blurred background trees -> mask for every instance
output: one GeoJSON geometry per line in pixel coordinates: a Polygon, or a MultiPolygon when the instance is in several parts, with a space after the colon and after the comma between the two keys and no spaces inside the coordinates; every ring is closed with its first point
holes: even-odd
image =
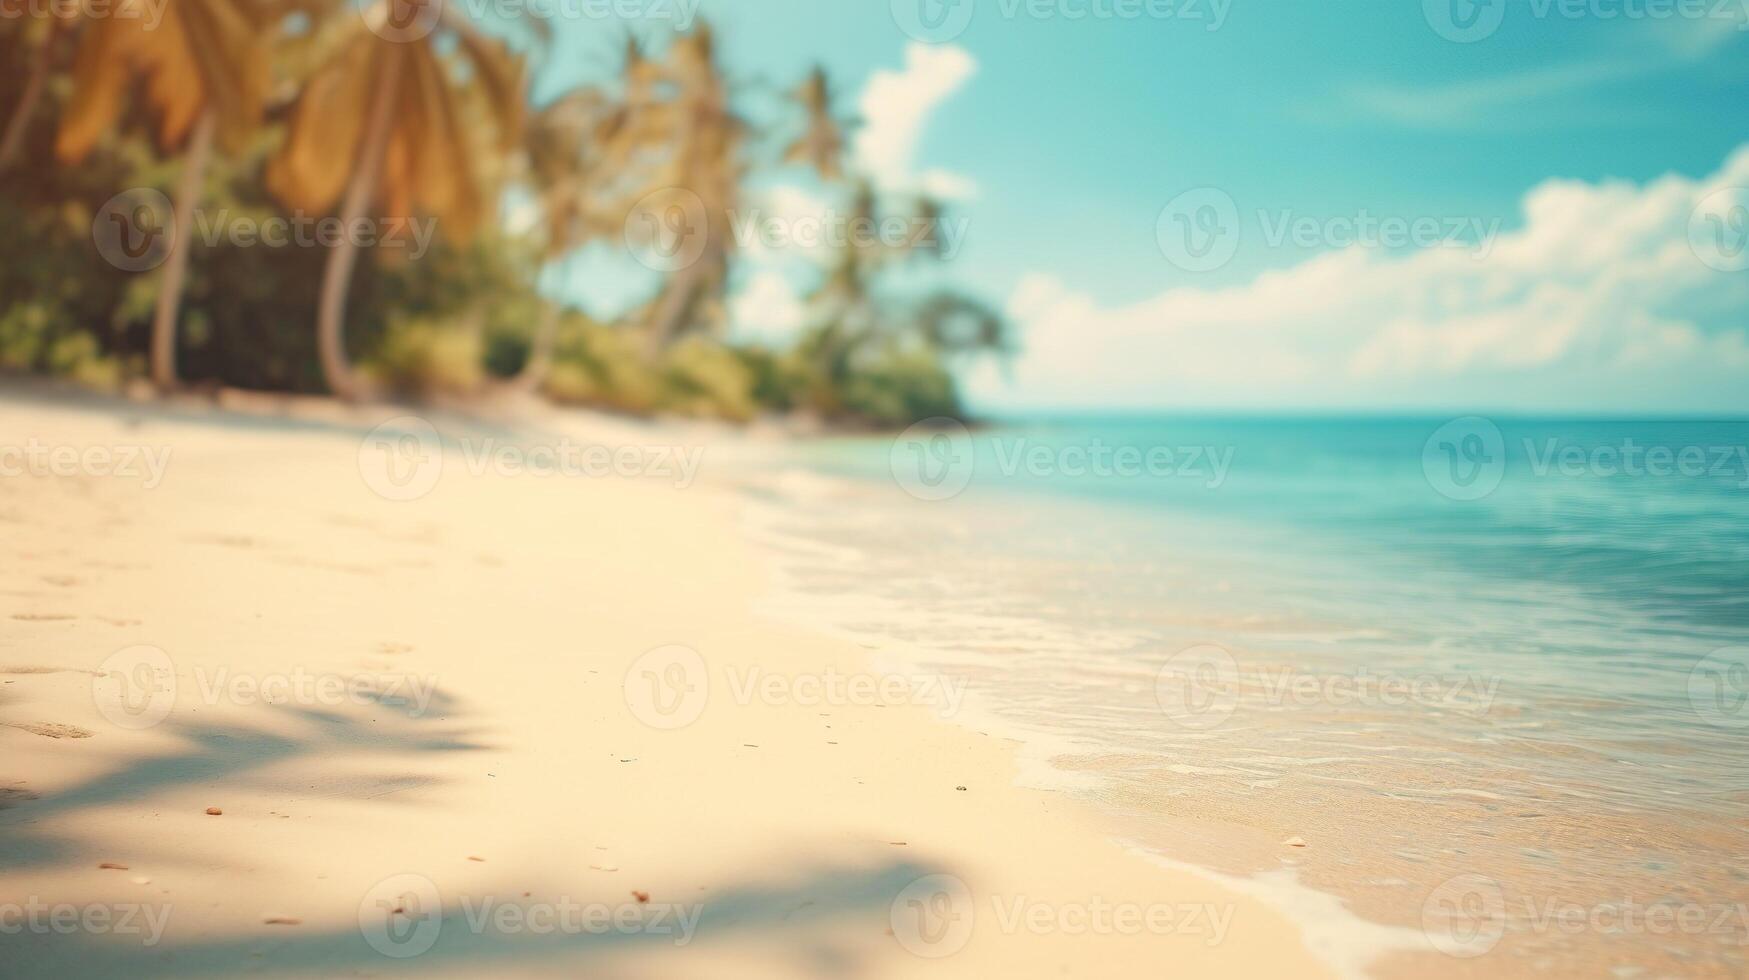
{"type": "Polygon", "coordinates": [[[973,298],[938,289],[888,288],[894,270],[942,260],[932,228],[944,209],[920,196],[884,194],[850,165],[845,149],[854,123],[835,111],[832,80],[815,68],[772,113],[745,112],[760,83],[737,82],[705,23],[659,47],[628,38],[600,82],[528,104],[526,64],[552,42],[538,24],[516,45],[463,18],[460,5],[381,2],[361,8],[335,0],[164,0],[162,22],[53,16],[0,18],[0,250],[0,371],[55,374],[102,387],[148,378],[163,390],[223,386],[359,397],[472,398],[516,388],[568,403],[633,413],[671,413],[737,420],[794,412],[845,425],[902,425],[923,417],[962,414],[953,371],[965,359],[1010,351],[1002,318],[973,298]],[[741,258],[735,221],[756,206],[756,176],[806,170],[854,221],[900,217],[923,233],[901,243],[854,238],[817,251],[801,291],[806,322],[782,344],[735,342],[727,320],[741,258]],[[685,238],[684,260],[662,269],[647,300],[609,318],[591,318],[574,305],[589,287],[572,265],[586,249],[634,250],[644,233],[685,238]],[[369,219],[390,230],[433,218],[437,232],[429,252],[359,247],[350,235],[329,247],[266,247],[213,232],[227,221],[369,219]],[[152,270],[130,274],[103,259],[92,226],[118,192],[156,189],[173,202],[169,253],[152,270]],[[666,193],[686,196],[677,218],[639,211],[666,193]]]}

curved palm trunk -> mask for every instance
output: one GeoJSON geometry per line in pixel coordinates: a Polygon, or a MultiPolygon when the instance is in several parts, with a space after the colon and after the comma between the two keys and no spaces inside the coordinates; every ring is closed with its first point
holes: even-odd
{"type": "Polygon", "coordinates": [[[696,299],[703,290],[705,267],[711,256],[702,256],[697,260],[678,271],[661,297],[652,315],[647,340],[647,352],[652,356],[660,353],[685,326],[696,305],[696,299]]]}
{"type": "Polygon", "coordinates": [[[178,384],[175,356],[177,323],[194,231],[192,218],[210,158],[216,122],[215,114],[210,107],[203,111],[193,129],[176,190],[174,209],[174,233],[157,295],[151,335],[149,360],[152,383],[162,392],[172,391],[178,384]]]}
{"type": "MultiPolygon", "coordinates": [[[[325,382],[332,393],[345,400],[357,400],[364,392],[346,357],[344,338],[344,306],[357,256],[357,242],[347,233],[329,255],[319,297],[317,332],[317,349],[325,382]]],[[[382,54],[376,86],[358,160],[344,196],[340,218],[342,228],[350,228],[365,214],[375,195],[388,140],[402,64],[399,45],[391,42],[382,54]]]]}
{"type": "Polygon", "coordinates": [[[42,44],[12,115],[8,120],[4,133],[0,138],[0,171],[6,169],[18,152],[30,120],[43,95],[53,56],[53,48],[58,35],[58,24],[51,24],[48,35],[42,44]]]}

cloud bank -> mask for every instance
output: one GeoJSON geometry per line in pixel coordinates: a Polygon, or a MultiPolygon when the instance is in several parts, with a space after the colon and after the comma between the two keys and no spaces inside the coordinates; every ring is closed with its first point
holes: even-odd
{"type": "Polygon", "coordinates": [[[1231,289],[1174,288],[1132,305],[1105,306],[1047,274],[1030,274],[1015,288],[1007,307],[1021,333],[1024,352],[1008,374],[982,369],[971,378],[973,393],[988,407],[1118,406],[1149,407],[1500,408],[1526,410],[1622,409],[1715,412],[1749,410],[1749,148],[1744,146],[1711,175],[1697,180],[1671,174],[1645,184],[1548,180],[1524,195],[1522,228],[1504,233],[1485,257],[1463,249],[1429,249],[1404,255],[1357,247],[1330,252],[1231,289]]]}

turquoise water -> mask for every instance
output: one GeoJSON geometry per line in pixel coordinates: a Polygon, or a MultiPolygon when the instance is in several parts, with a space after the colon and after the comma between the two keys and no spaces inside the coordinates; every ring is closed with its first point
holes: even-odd
{"type": "Polygon", "coordinates": [[[1285,834],[1315,842],[1287,859],[1304,881],[1342,896],[1364,918],[1425,930],[1442,882],[1479,874],[1504,898],[1504,934],[1484,962],[1548,968],[1742,972],[1749,917],[1674,936],[1552,929],[1534,909],[1627,900],[1738,908],[1749,899],[1749,455],[1749,422],[1688,420],[1081,418],[809,444],[756,492],[794,535],[829,552],[795,551],[792,582],[838,625],[967,677],[995,715],[1047,746],[1063,774],[1164,853],[1239,872],[1269,869],[1285,834]]]}

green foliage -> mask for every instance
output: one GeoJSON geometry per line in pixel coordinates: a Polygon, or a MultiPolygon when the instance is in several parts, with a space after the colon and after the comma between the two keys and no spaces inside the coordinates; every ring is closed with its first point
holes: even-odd
{"type": "Polygon", "coordinates": [[[469,395],[479,391],[485,378],[483,363],[484,337],[476,322],[433,319],[415,316],[396,315],[392,319],[373,358],[364,367],[382,386],[402,394],[420,397],[469,395]]]}
{"type": "MultiPolygon", "coordinates": [[[[948,292],[909,301],[881,293],[883,271],[911,260],[907,250],[846,248],[831,262],[808,302],[811,327],[786,348],[730,344],[695,324],[651,325],[653,302],[628,322],[608,325],[569,310],[561,315],[542,392],[555,401],[632,414],[668,414],[746,421],[764,414],[804,413],[834,424],[893,426],[962,411],[950,367],[960,358],[1007,350],[1004,323],[985,308],[948,292]]],[[[617,238],[628,197],[662,174],[641,174],[639,161],[668,158],[643,143],[674,139],[665,118],[634,98],[624,103],[589,90],[584,159],[543,190],[544,221],[569,220],[518,237],[491,223],[464,245],[439,226],[429,252],[414,258],[405,249],[367,248],[359,260],[346,301],[347,352],[362,374],[403,397],[466,397],[522,370],[548,306],[534,286],[539,267],[584,241],[617,238]],[[569,238],[550,239],[551,227],[569,228],[569,238]]],[[[160,274],[122,272],[103,260],[93,243],[92,220],[117,193],[139,187],[171,194],[182,166],[156,145],[140,98],[77,168],[52,164],[56,121],[67,107],[70,45],[60,52],[46,92],[25,132],[18,160],[0,181],[0,371],[47,373],[109,388],[142,375],[160,274]]],[[[228,230],[277,218],[310,224],[327,215],[287,214],[264,188],[264,165],[285,139],[284,100],[297,73],[284,72],[280,102],[248,145],[215,155],[201,190],[177,335],[178,372],[187,384],[313,393],[323,391],[313,325],[328,250],[313,243],[239,244],[228,230]]],[[[787,155],[805,160],[830,181],[848,183],[858,212],[877,218],[887,203],[832,162],[840,141],[823,75],[804,91],[811,138],[787,155]]],[[[23,33],[0,31],[0,91],[17,92],[33,54],[23,33]]],[[[680,59],[702,78],[687,85],[721,86],[706,38],[692,39],[680,59]]],[[[712,184],[726,209],[750,169],[732,152],[712,184]]],[[[727,278],[720,269],[686,287],[704,292],[687,310],[722,308],[727,278]]],[[[637,83],[648,64],[628,57],[625,82],[637,83]]],[[[279,55],[289,66],[296,43],[283,39],[279,55]]],[[[713,260],[728,263],[732,249],[721,249],[713,260]]]]}

